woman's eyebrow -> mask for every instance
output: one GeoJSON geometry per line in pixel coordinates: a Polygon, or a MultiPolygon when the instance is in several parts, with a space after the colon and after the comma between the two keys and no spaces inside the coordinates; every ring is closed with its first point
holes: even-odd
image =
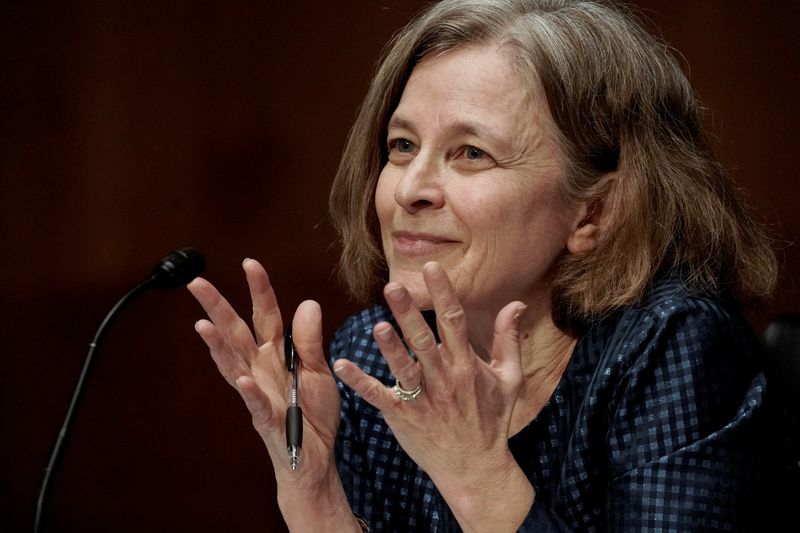
{"type": "Polygon", "coordinates": [[[491,141],[497,141],[501,140],[488,129],[476,123],[463,121],[457,121],[448,126],[448,130],[451,134],[467,136],[473,136],[487,139],[491,141]]]}
{"type": "Polygon", "coordinates": [[[458,136],[471,136],[486,142],[490,148],[497,151],[497,153],[507,153],[513,150],[511,140],[504,136],[499,135],[490,129],[478,123],[466,121],[457,121],[448,126],[448,130],[451,135],[458,136]]]}
{"type": "MultiPolygon", "coordinates": [[[[508,141],[500,136],[494,134],[491,130],[476,123],[467,121],[456,121],[449,125],[447,129],[448,133],[455,135],[472,136],[487,140],[492,144],[498,146],[508,146],[508,141]]],[[[403,129],[411,131],[415,130],[413,122],[400,116],[393,115],[388,122],[387,129],[403,129]]]]}
{"type": "Polygon", "coordinates": [[[405,119],[394,114],[390,119],[387,125],[387,129],[391,129],[391,128],[412,130],[413,128],[411,121],[405,119]]]}

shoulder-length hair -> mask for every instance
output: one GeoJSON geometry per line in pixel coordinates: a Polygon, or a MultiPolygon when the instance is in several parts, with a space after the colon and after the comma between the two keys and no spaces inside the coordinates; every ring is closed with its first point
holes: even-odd
{"type": "Polygon", "coordinates": [[[649,34],[631,12],[603,1],[537,0],[443,0],[423,11],[389,42],[350,133],[330,197],[330,213],[343,247],[339,271],[351,295],[362,302],[376,301],[388,276],[374,204],[375,185],[387,158],[385,143],[387,124],[415,64],[459,47],[502,44],[533,94],[543,94],[555,123],[566,170],[561,186],[567,199],[601,208],[609,223],[596,249],[581,255],[565,253],[556,266],[552,284],[553,315],[560,327],[570,328],[605,314],[611,309],[636,302],[660,271],[679,273],[687,286],[745,303],[761,302],[772,293],[778,270],[769,239],[755,221],[715,154],[703,125],[703,111],[691,86],[666,44],[649,34]]]}

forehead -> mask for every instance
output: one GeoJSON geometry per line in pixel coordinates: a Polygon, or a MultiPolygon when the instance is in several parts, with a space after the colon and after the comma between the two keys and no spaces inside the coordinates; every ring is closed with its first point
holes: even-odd
{"type": "Polygon", "coordinates": [[[469,120],[488,121],[514,129],[534,126],[543,119],[546,123],[549,114],[538,89],[515,69],[510,51],[504,47],[494,44],[459,48],[434,57],[426,58],[414,68],[402,93],[400,101],[392,116],[391,124],[414,122],[419,120],[444,122],[469,120]]]}

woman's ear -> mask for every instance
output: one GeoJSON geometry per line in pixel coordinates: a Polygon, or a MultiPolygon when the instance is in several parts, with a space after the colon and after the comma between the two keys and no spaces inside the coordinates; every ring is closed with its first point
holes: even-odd
{"type": "Polygon", "coordinates": [[[602,200],[596,199],[584,204],[582,204],[576,217],[576,224],[566,243],[568,251],[572,254],[578,255],[587,253],[593,250],[597,245],[602,236],[608,216],[602,200]]]}

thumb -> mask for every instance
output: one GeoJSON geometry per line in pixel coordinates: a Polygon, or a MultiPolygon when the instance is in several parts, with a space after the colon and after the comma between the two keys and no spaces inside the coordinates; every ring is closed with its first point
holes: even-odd
{"type": "Polygon", "coordinates": [[[321,309],[318,303],[312,300],[306,300],[299,305],[293,319],[292,328],[292,338],[302,365],[308,370],[318,372],[323,371],[329,373],[328,365],[325,358],[322,338],[321,309]]]}
{"type": "Polygon", "coordinates": [[[498,314],[495,320],[493,341],[491,353],[490,366],[521,376],[521,355],[519,326],[521,316],[528,307],[521,302],[516,301],[506,305],[498,314]]]}

